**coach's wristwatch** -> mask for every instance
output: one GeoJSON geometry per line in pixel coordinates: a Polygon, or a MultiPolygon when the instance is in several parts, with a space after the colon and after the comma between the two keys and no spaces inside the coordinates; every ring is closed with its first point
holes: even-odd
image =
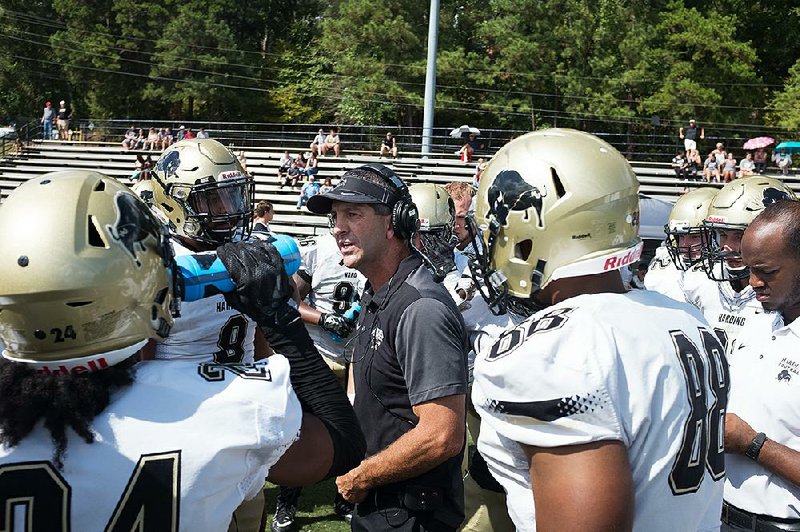
{"type": "Polygon", "coordinates": [[[759,432],[754,438],[745,452],[745,456],[756,462],[762,448],[767,438],[764,432],[759,432]]]}

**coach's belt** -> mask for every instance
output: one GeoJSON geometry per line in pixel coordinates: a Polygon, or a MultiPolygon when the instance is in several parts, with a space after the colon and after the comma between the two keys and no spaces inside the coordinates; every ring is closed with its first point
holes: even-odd
{"type": "Polygon", "coordinates": [[[723,523],[752,531],[761,532],[800,531],[800,519],[779,518],[763,515],[751,513],[733,506],[726,502],[723,502],[722,515],[721,519],[723,523]]]}

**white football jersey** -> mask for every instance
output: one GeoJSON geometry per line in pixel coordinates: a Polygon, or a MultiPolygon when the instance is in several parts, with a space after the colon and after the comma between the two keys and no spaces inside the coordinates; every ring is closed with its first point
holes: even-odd
{"type": "MultiPolygon", "coordinates": [[[[366,282],[365,278],[361,273],[342,264],[342,257],[333,235],[325,234],[317,238],[315,244],[301,249],[302,259],[299,273],[301,277],[310,278],[311,290],[306,299],[307,303],[321,312],[344,314],[353,303],[359,301],[366,282]]],[[[344,363],[344,350],[347,339],[338,342],[326,331],[319,326],[306,323],[306,327],[320,354],[340,363],[344,363]]]]}
{"type": "MultiPolygon", "coordinates": [[[[800,403],[797,399],[800,394],[800,319],[785,326],[781,313],[765,312],[755,320],[749,320],[729,347],[733,357],[731,365],[731,392],[728,411],[737,415],[757,432],[764,432],[770,440],[800,452],[800,403]]],[[[725,500],[734,506],[753,513],[781,518],[800,519],[800,486],[767,469],[760,463],[739,454],[728,454],[727,459],[727,477],[725,485],[725,500]]]]}
{"type": "Polygon", "coordinates": [[[634,529],[671,531],[718,530],[725,472],[722,418],[727,401],[727,365],[722,347],[698,310],[651,291],[635,290],[625,294],[597,294],[574,297],[539,312],[502,334],[492,347],[482,352],[476,361],[472,400],[483,421],[478,446],[492,473],[508,492],[509,512],[519,531],[536,530],[528,462],[521,444],[542,447],[578,445],[604,440],[617,440],[627,446],[635,492],[634,529]]]}
{"type": "Polygon", "coordinates": [[[254,497],[263,486],[266,474],[299,435],[302,414],[299,402],[289,383],[289,362],[279,354],[253,366],[202,364],[185,361],[149,361],[138,364],[134,383],[113,395],[110,405],[91,422],[96,441],[90,445],[70,430],[63,471],[52,465],[53,443],[42,422],[14,448],[0,447],[0,483],[4,486],[2,506],[14,513],[5,517],[13,530],[48,530],[99,531],[103,530],[226,531],[233,512],[242,501],[254,497]]]}
{"type": "Polygon", "coordinates": [[[648,271],[645,277],[644,284],[646,289],[658,292],[677,301],[684,302],[686,301],[683,285],[683,278],[684,272],[678,269],[675,265],[666,247],[663,245],[656,249],[655,255],[649,264],[648,271]]]}
{"type": "Polygon", "coordinates": [[[740,292],[735,291],[728,281],[717,282],[710,279],[699,265],[684,273],[684,290],[687,301],[701,310],[712,327],[720,338],[724,345],[728,345],[738,334],[747,321],[755,318],[757,314],[763,313],[763,309],[756,299],[754,290],[748,285],[740,292]]]}
{"type": "MultiPolygon", "coordinates": [[[[155,359],[187,359],[197,362],[239,363],[250,364],[254,362],[254,339],[256,324],[248,317],[228,305],[223,295],[220,294],[190,302],[182,302],[180,309],[181,316],[176,319],[168,337],[156,343],[155,359]]],[[[191,254],[198,255],[216,255],[215,251],[193,252],[173,238],[172,244],[176,256],[191,254]]]]}

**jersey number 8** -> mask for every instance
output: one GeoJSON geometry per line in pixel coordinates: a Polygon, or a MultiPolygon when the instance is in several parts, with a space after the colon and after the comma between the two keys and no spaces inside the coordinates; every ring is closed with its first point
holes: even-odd
{"type": "Polygon", "coordinates": [[[671,490],[676,495],[695,492],[699,489],[706,469],[715,481],[722,479],[725,473],[724,452],[724,417],[727,407],[729,374],[727,361],[717,337],[707,330],[700,327],[700,333],[709,364],[708,369],[696,345],[681,331],[670,332],[685,378],[690,406],[690,415],[684,426],[684,435],[679,452],[675,459],[669,478],[671,490]],[[707,406],[706,380],[706,368],[708,372],[708,380],[713,397],[711,406],[707,406]]]}

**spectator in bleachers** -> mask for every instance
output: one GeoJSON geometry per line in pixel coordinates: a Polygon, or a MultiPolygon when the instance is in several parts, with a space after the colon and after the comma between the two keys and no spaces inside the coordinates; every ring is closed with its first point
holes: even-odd
{"type": "Polygon", "coordinates": [[[398,149],[396,144],[396,140],[393,136],[391,132],[387,132],[382,142],[380,149],[380,157],[383,157],[385,155],[391,154],[393,158],[396,158],[398,153],[398,149]]]}
{"type": "Polygon", "coordinates": [[[322,128],[320,128],[317,134],[310,145],[310,150],[312,154],[317,155],[321,155],[321,147],[324,145],[326,137],[322,128]]]}
{"type": "Polygon", "coordinates": [[[329,133],[326,137],[324,142],[321,147],[322,151],[321,156],[326,156],[329,151],[333,151],[336,157],[340,157],[341,148],[341,144],[339,134],[337,128],[331,128],[329,133]]]}
{"type": "Polygon", "coordinates": [[[296,209],[299,210],[304,206],[309,199],[320,192],[321,186],[317,181],[315,175],[308,176],[308,182],[304,184],[301,189],[297,204],[296,209]]]}
{"type": "Polygon", "coordinates": [[[304,172],[307,177],[317,174],[319,170],[318,167],[318,160],[316,156],[313,152],[309,152],[309,157],[306,163],[305,167],[304,172]]]}
{"type": "Polygon", "coordinates": [[[154,128],[150,128],[147,137],[145,141],[144,149],[149,150],[155,150],[158,148],[160,141],[158,134],[154,128]]]}
{"type": "Polygon", "coordinates": [[[52,140],[53,132],[53,121],[55,116],[55,112],[50,101],[47,101],[44,108],[42,117],[41,121],[43,128],[43,140],[52,140]]]}
{"type": "Polygon", "coordinates": [[[465,143],[459,151],[458,154],[462,162],[468,163],[472,162],[475,152],[484,148],[484,144],[479,141],[475,133],[469,133],[467,141],[465,143]]]}
{"type": "Polygon", "coordinates": [[[688,172],[689,164],[687,159],[686,159],[684,150],[678,150],[675,157],[672,160],[671,165],[678,179],[688,179],[688,172]]]}
{"type": "Polygon", "coordinates": [[[204,128],[205,127],[201,127],[198,132],[196,136],[196,138],[201,139],[205,139],[210,138],[209,135],[204,128]]]}
{"type": "Polygon", "coordinates": [[[305,176],[302,174],[296,161],[293,161],[287,171],[287,183],[289,183],[293,189],[297,186],[298,182],[305,176]]]}
{"type": "Polygon", "coordinates": [[[173,142],[174,138],[169,127],[166,127],[161,137],[161,149],[164,150],[168,148],[173,142]]]}
{"type": "Polygon", "coordinates": [[[59,135],[59,140],[69,140],[69,122],[71,118],[71,113],[67,106],[65,101],[61,99],[59,108],[56,114],[58,131],[59,135]]]}
{"type": "Polygon", "coordinates": [[[176,141],[179,141],[184,139],[186,130],[184,125],[181,125],[178,130],[176,136],[176,141]]]}
{"type": "Polygon", "coordinates": [[[126,132],[123,139],[121,146],[127,150],[130,150],[136,148],[136,140],[137,138],[134,126],[131,126],[126,132]]]}
{"type": "Polygon", "coordinates": [[[679,131],[679,136],[682,141],[683,139],[684,147],[687,153],[691,150],[697,150],[697,140],[700,139],[700,140],[704,139],[704,128],[698,128],[695,119],[690,119],[687,127],[681,127],[679,131]]]}
{"type": "Polygon", "coordinates": [[[300,172],[295,161],[292,161],[289,167],[284,174],[281,175],[280,180],[280,188],[289,183],[293,190],[303,175],[300,172]]]}
{"type": "Polygon", "coordinates": [[[773,160],[781,171],[782,175],[788,175],[789,170],[792,164],[792,160],[791,156],[784,148],[779,151],[773,153],[773,160]]]}
{"type": "Polygon", "coordinates": [[[328,192],[334,188],[332,181],[330,177],[326,177],[324,180],[319,192],[321,194],[327,193],[328,192]]]}
{"type": "Polygon", "coordinates": [[[755,167],[755,163],[753,159],[753,155],[751,152],[747,152],[745,158],[740,161],[738,177],[745,177],[754,175],[755,167]]]}
{"type": "Polygon", "coordinates": [[[196,138],[194,133],[192,132],[191,128],[186,128],[184,135],[184,139],[186,139],[187,140],[196,138]]]}
{"type": "Polygon", "coordinates": [[[141,128],[139,128],[137,133],[136,138],[134,145],[134,149],[140,150],[145,149],[146,142],[147,138],[144,133],[144,130],[141,128]]]}
{"type": "Polygon", "coordinates": [[[720,168],[723,166],[724,162],[727,157],[727,153],[722,143],[717,143],[714,150],[711,152],[715,158],[720,168]]]}
{"type": "Polygon", "coordinates": [[[755,166],[755,171],[760,174],[763,174],[766,170],[767,162],[769,158],[768,154],[764,148],[760,148],[753,154],[753,159],[755,166]]]}
{"type": "Polygon", "coordinates": [[[272,220],[274,216],[274,209],[272,203],[265,200],[260,200],[253,211],[253,231],[266,233],[270,232],[269,224],[272,220]]]}
{"type": "Polygon", "coordinates": [[[704,175],[707,182],[712,182],[712,177],[714,178],[713,182],[720,182],[720,173],[719,164],[715,155],[713,151],[708,154],[706,161],[705,159],[704,168],[704,175]]]}
{"type": "Polygon", "coordinates": [[[288,150],[286,150],[279,160],[277,172],[279,179],[285,176],[294,159],[290,154],[288,150]]]}
{"type": "Polygon", "coordinates": [[[737,162],[732,153],[727,153],[726,158],[723,162],[722,167],[722,176],[723,182],[727,183],[737,178],[736,170],[736,166],[737,162]]]}
{"type": "Polygon", "coordinates": [[[305,171],[307,164],[307,160],[305,154],[301,152],[302,153],[298,153],[297,157],[295,158],[295,162],[297,162],[298,168],[303,175],[305,175],[305,171]]]}

